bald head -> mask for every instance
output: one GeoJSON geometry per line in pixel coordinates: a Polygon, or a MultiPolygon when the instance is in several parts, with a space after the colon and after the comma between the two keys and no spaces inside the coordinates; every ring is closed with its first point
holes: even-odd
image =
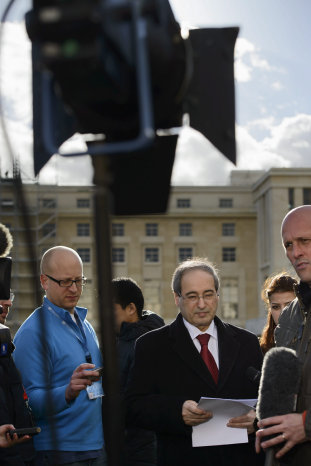
{"type": "Polygon", "coordinates": [[[307,222],[310,221],[311,223],[311,205],[303,205],[293,209],[287,213],[282,222],[281,229],[281,234],[283,234],[283,229],[285,224],[289,221],[293,221],[297,218],[299,219],[303,219],[307,222]]]}
{"type": "Polygon", "coordinates": [[[281,229],[281,233],[284,247],[288,258],[294,267],[297,274],[303,282],[308,283],[311,287],[311,205],[303,205],[305,206],[300,206],[290,211],[285,217],[282,223],[281,229]]]}
{"type": "Polygon", "coordinates": [[[76,251],[68,247],[64,246],[56,246],[49,249],[43,254],[40,267],[41,274],[50,273],[57,264],[65,262],[69,259],[70,260],[75,260],[80,263],[82,269],[82,261],[80,257],[76,251]]]}
{"type": "Polygon", "coordinates": [[[82,292],[81,278],[83,277],[83,267],[81,259],[77,252],[70,248],[63,246],[56,246],[46,251],[43,256],[41,262],[41,275],[40,277],[41,285],[45,291],[47,298],[55,305],[73,313],[82,292]],[[74,282],[69,286],[63,286],[63,283],[69,280],[74,282]],[[81,282],[77,285],[76,280],[81,282]]]}

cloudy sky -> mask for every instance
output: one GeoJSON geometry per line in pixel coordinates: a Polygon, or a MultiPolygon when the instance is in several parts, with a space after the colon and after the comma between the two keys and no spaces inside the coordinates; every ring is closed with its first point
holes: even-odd
{"type": "MultiPolygon", "coordinates": [[[[311,0],[211,0],[170,0],[177,20],[189,27],[209,27],[240,26],[240,31],[235,51],[236,103],[236,129],[238,158],[236,168],[200,134],[188,128],[183,129],[179,138],[173,174],[172,183],[188,185],[225,184],[232,169],[264,169],[280,166],[311,167],[310,147],[311,141],[311,101],[310,97],[311,65],[309,46],[311,39],[309,23],[311,15],[311,0]]],[[[30,45],[23,27],[23,14],[30,6],[30,0],[16,0],[2,30],[0,56],[1,104],[14,154],[19,158],[25,180],[33,181],[31,114],[30,45]]],[[[65,158],[54,156],[42,170],[39,179],[43,183],[76,184],[87,184],[92,182],[92,169],[89,157],[65,158]]],[[[0,168],[2,177],[11,166],[4,144],[1,141],[0,157],[0,168]]],[[[8,0],[1,0],[0,9],[1,14],[8,0]]],[[[0,133],[0,142],[4,136],[0,133]]]]}

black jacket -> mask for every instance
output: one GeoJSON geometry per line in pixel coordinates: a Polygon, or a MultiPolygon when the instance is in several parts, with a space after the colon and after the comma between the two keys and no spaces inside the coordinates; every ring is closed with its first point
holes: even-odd
{"type": "MultiPolygon", "coordinates": [[[[134,357],[135,345],[137,338],[149,331],[162,327],[164,323],[163,319],[156,314],[149,311],[143,311],[142,319],[134,323],[123,322],[120,331],[117,342],[119,355],[120,371],[120,378],[121,392],[124,393],[130,377],[130,371],[133,364],[134,357]]],[[[155,434],[151,431],[146,430],[139,428],[132,428],[126,430],[125,443],[125,458],[123,459],[122,466],[152,466],[156,464],[156,443],[155,434]]]]}
{"type": "MultiPolygon", "coordinates": [[[[24,391],[20,375],[16,367],[11,354],[14,350],[14,346],[11,340],[8,327],[0,324],[0,341],[1,345],[0,358],[0,424],[12,424],[17,428],[33,427],[33,422],[30,409],[28,406],[28,398],[24,391]],[[3,342],[7,350],[3,353],[2,348],[3,342]]],[[[22,466],[32,464],[35,454],[32,439],[24,443],[18,444],[10,448],[0,448],[0,466],[22,466]]]]}
{"type": "Polygon", "coordinates": [[[215,316],[218,333],[219,357],[219,380],[216,384],[193,343],[180,314],[176,320],[171,324],[141,337],[137,342],[132,376],[127,391],[128,423],[132,425],[152,429],[156,432],[158,441],[158,465],[163,466],[177,465],[182,466],[254,466],[263,463],[263,458],[254,452],[254,437],[244,444],[192,448],[192,429],[183,422],[182,413],[182,405],[187,400],[199,401],[201,396],[225,398],[257,398],[257,387],[247,378],[247,368],[252,366],[260,371],[262,360],[262,353],[256,336],[245,330],[223,322],[215,316]]]}
{"type": "Polygon", "coordinates": [[[164,326],[164,320],[156,314],[148,310],[144,310],[142,314],[142,319],[134,323],[123,322],[121,326],[120,333],[117,340],[120,368],[120,378],[121,392],[124,393],[129,380],[129,373],[134,360],[135,343],[138,337],[150,331],[164,326]]]}
{"type": "Polygon", "coordinates": [[[296,299],[289,304],[282,313],[275,331],[275,336],[276,346],[281,347],[287,347],[295,350],[302,366],[302,377],[298,394],[297,401],[296,412],[301,413],[306,410],[307,414],[305,420],[305,430],[308,441],[298,444],[287,453],[282,459],[280,464],[296,466],[309,466],[311,463],[311,347],[310,343],[311,333],[311,288],[305,283],[300,281],[300,284],[295,286],[296,299]]]}

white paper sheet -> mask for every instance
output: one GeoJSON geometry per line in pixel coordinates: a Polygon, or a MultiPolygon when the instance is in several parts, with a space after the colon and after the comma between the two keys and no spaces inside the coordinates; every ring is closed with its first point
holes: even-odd
{"type": "Polygon", "coordinates": [[[204,423],[193,427],[192,440],[193,447],[208,446],[242,443],[247,443],[248,441],[247,429],[227,427],[227,424],[230,418],[240,416],[246,413],[252,408],[254,408],[257,402],[257,399],[240,399],[238,400],[228,399],[208,398],[202,397],[199,402],[198,406],[203,409],[213,412],[213,418],[204,423]]]}

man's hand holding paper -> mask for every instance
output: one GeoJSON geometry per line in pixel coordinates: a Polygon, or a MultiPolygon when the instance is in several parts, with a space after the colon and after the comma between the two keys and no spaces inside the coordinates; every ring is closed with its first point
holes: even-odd
{"type": "Polygon", "coordinates": [[[248,430],[252,430],[252,425],[255,415],[253,408],[257,401],[256,399],[238,400],[234,400],[210,398],[201,398],[197,408],[212,411],[213,417],[206,422],[193,427],[192,441],[193,447],[244,443],[248,443],[248,430]]]}
{"type": "Polygon", "coordinates": [[[253,408],[249,411],[245,414],[229,419],[228,424],[227,422],[227,427],[240,428],[246,428],[248,434],[255,433],[254,422],[256,416],[256,412],[253,408]]]}
{"type": "Polygon", "coordinates": [[[213,415],[211,411],[207,411],[198,407],[198,403],[192,400],[188,400],[184,402],[182,409],[182,416],[184,421],[186,425],[195,426],[203,423],[210,419],[213,415]]]}

